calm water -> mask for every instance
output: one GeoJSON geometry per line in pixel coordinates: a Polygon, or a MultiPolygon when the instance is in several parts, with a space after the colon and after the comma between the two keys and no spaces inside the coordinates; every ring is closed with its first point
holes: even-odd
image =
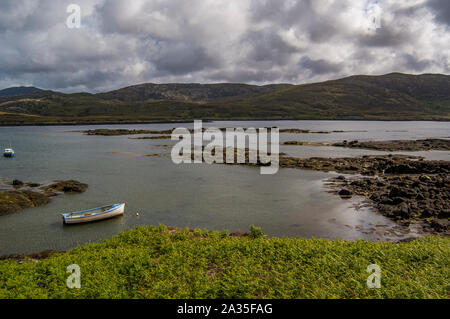
{"type": "MultiPolygon", "coordinates": [[[[355,226],[370,227],[377,224],[394,225],[390,221],[372,211],[352,209],[354,201],[346,201],[326,192],[323,181],[336,174],[282,168],[276,175],[260,175],[259,168],[207,164],[175,165],[169,158],[171,140],[131,140],[126,136],[108,137],[83,135],[66,131],[100,128],[106,126],[52,126],[48,127],[0,127],[0,146],[7,147],[10,140],[17,154],[13,160],[0,158],[0,177],[10,180],[17,179],[27,182],[49,183],[59,179],[74,179],[90,185],[84,194],[57,196],[49,205],[29,209],[5,216],[0,216],[0,254],[35,252],[46,249],[65,250],[81,243],[94,242],[111,236],[136,225],[163,224],[173,226],[246,231],[251,223],[260,226],[267,235],[292,236],[375,240],[381,236],[358,231],[355,226]],[[116,202],[127,202],[126,216],[91,224],[63,227],[59,213],[86,209],[116,202]],[[129,156],[131,154],[157,154],[163,154],[159,158],[129,156]]],[[[316,130],[349,130],[366,132],[322,134],[281,134],[280,140],[320,141],[411,139],[437,137],[450,138],[450,122],[376,122],[330,121],[241,121],[204,123],[204,126],[225,127],[265,127],[296,128],[316,130]]],[[[323,156],[332,157],[368,154],[384,154],[382,152],[325,147],[281,146],[280,151],[299,157],[323,156]]],[[[108,125],[107,128],[152,129],[156,130],[176,127],[191,127],[191,124],[150,124],[146,125],[108,125]]],[[[450,152],[417,152],[407,154],[422,155],[429,159],[450,160],[450,152]]]]}

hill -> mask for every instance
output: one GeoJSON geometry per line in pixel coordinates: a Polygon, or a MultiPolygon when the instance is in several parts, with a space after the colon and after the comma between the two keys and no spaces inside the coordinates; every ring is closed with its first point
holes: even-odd
{"type": "Polygon", "coordinates": [[[201,102],[212,101],[223,98],[241,96],[246,96],[265,93],[292,86],[289,84],[278,84],[262,86],[230,83],[216,84],[198,84],[196,83],[182,84],[175,83],[171,84],[155,84],[150,83],[132,86],[109,92],[97,94],[96,96],[107,100],[116,99],[121,101],[134,102],[138,101],[157,100],[182,101],[191,102],[201,102]]]}
{"type": "Polygon", "coordinates": [[[92,94],[86,93],[64,94],[57,92],[40,90],[33,93],[0,97],[0,124],[9,125],[48,123],[115,123],[161,121],[178,121],[198,119],[222,120],[231,119],[329,119],[386,120],[450,120],[450,76],[435,74],[412,75],[393,73],[380,76],[353,76],[341,79],[317,83],[298,85],[279,84],[260,86],[227,83],[221,84],[142,84],[104,93],[92,94]]]}
{"type": "Polygon", "coordinates": [[[20,87],[11,87],[6,89],[0,90],[0,97],[7,97],[19,95],[28,94],[34,93],[42,91],[41,89],[34,87],[26,87],[22,86],[20,87]]]}
{"type": "Polygon", "coordinates": [[[318,83],[300,85],[244,99],[227,100],[223,107],[230,103],[235,108],[252,112],[257,112],[266,116],[274,115],[285,118],[361,119],[397,119],[401,120],[414,119],[450,119],[450,76],[429,74],[419,75],[410,75],[393,73],[381,76],[354,76],[342,79],[318,83]]]}

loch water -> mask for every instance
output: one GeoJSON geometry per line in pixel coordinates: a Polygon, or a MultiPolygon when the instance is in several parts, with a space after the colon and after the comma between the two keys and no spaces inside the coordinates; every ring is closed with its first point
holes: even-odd
{"type": "MultiPolygon", "coordinates": [[[[304,237],[380,240],[388,239],[377,234],[360,231],[375,225],[395,226],[392,222],[368,208],[354,209],[356,199],[344,200],[328,192],[324,184],[327,179],[338,174],[292,169],[280,169],[276,175],[261,175],[259,168],[229,165],[187,164],[175,165],[170,158],[171,147],[176,142],[169,140],[143,140],[129,139],[136,136],[88,136],[76,131],[99,128],[143,129],[160,130],[178,127],[192,128],[192,123],[166,124],[105,125],[85,126],[44,126],[0,127],[0,147],[8,147],[10,140],[17,156],[12,159],[0,158],[0,188],[10,187],[5,183],[14,179],[45,184],[57,180],[73,179],[90,185],[85,193],[54,197],[48,205],[27,209],[8,215],[0,216],[0,254],[29,253],[48,249],[65,250],[80,244],[98,241],[138,225],[163,224],[170,226],[246,232],[251,224],[258,226],[269,236],[293,237],[298,236],[304,237]],[[120,202],[127,203],[125,216],[86,225],[64,226],[60,214],[120,202]],[[135,156],[159,153],[159,157],[135,156]]],[[[290,140],[323,142],[439,138],[450,138],[450,122],[322,121],[221,121],[202,123],[206,127],[271,127],[308,129],[314,131],[336,131],[341,130],[353,132],[322,134],[280,134],[280,142],[290,140]]],[[[339,157],[386,153],[377,151],[318,146],[280,146],[280,151],[296,157],[339,157]]],[[[450,160],[450,152],[442,151],[402,152],[402,154],[419,155],[431,160],[450,160]]]]}

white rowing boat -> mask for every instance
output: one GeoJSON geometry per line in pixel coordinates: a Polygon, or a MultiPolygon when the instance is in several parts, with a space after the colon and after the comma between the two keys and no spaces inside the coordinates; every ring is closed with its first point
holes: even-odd
{"type": "Polygon", "coordinates": [[[117,204],[95,208],[88,210],[77,212],[68,213],[62,214],[64,224],[71,224],[84,223],[106,219],[118,216],[124,214],[125,203],[117,204]]]}

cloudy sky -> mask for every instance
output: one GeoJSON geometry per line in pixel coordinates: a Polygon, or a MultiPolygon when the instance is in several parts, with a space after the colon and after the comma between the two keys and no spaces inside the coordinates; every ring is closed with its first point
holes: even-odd
{"type": "Polygon", "coordinates": [[[422,73],[450,73],[450,0],[69,0],[0,0],[0,88],[18,85],[30,85],[67,92],[82,91],[97,92],[145,82],[161,83],[170,82],[239,82],[262,84],[278,82],[302,83],[333,79],[356,74],[383,74],[391,72],[422,73]],[[67,27],[68,4],[77,4],[81,9],[81,28],[67,27]]]}

